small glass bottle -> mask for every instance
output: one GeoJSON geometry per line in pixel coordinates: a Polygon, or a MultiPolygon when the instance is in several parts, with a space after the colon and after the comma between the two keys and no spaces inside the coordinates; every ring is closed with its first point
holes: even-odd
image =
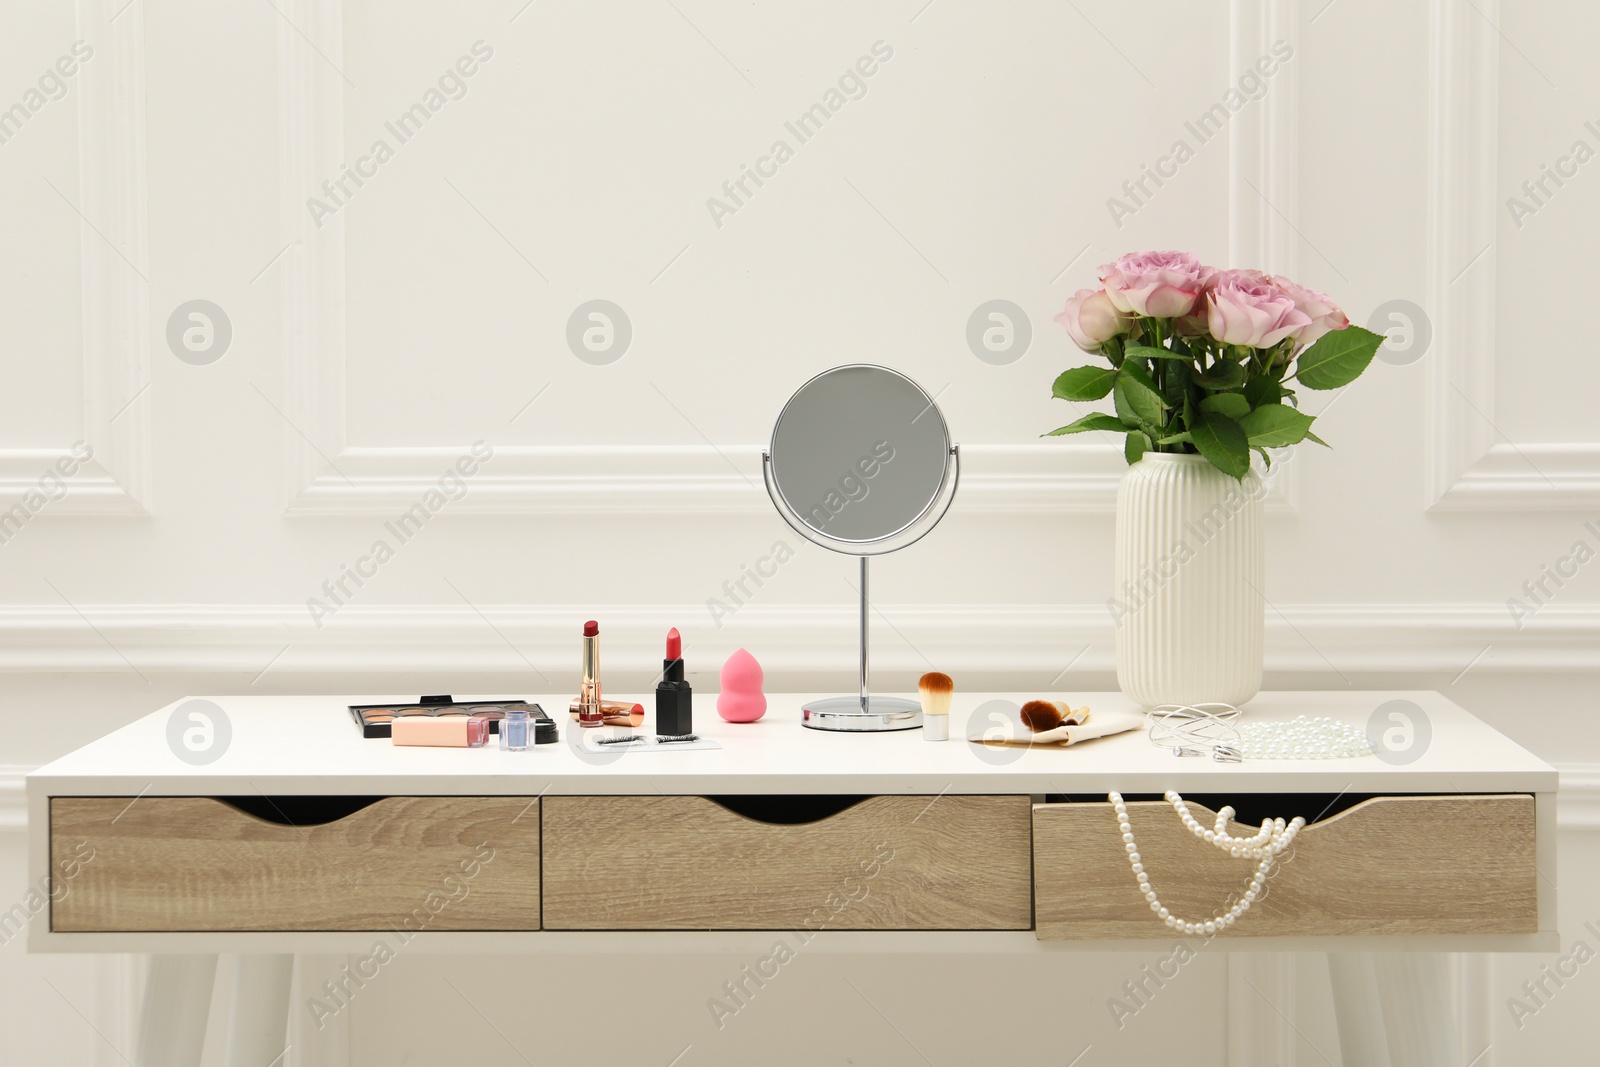
{"type": "Polygon", "coordinates": [[[527,708],[508,707],[504,711],[499,727],[499,746],[502,751],[523,751],[531,749],[534,744],[533,725],[527,708]]]}

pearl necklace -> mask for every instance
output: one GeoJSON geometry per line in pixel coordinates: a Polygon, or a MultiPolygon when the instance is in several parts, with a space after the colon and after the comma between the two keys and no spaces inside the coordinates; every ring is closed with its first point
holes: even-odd
{"type": "Polygon", "coordinates": [[[1164,704],[1149,710],[1149,741],[1179,756],[1211,756],[1215,761],[1235,763],[1245,759],[1319,759],[1352,758],[1373,754],[1375,747],[1361,727],[1326,716],[1309,717],[1301,715],[1292,720],[1241,723],[1241,709],[1224,703],[1164,704]]]}
{"type": "Polygon", "coordinates": [[[1324,716],[1312,718],[1302,715],[1289,722],[1266,722],[1244,723],[1239,728],[1239,739],[1236,746],[1242,757],[1252,759],[1324,759],[1360,757],[1372,754],[1375,748],[1363,729],[1352,724],[1324,716]]]}
{"type": "Polygon", "coordinates": [[[1233,926],[1258,898],[1281,853],[1289,847],[1306,821],[1298,815],[1286,824],[1281,818],[1266,820],[1257,834],[1248,838],[1233,837],[1227,833],[1227,824],[1236,811],[1227,805],[1218,813],[1214,829],[1206,830],[1193,816],[1177,791],[1167,791],[1165,796],[1187,828],[1197,837],[1234,857],[1257,860],[1256,870],[1241,899],[1224,914],[1199,923],[1179,919],[1162,905],[1143,865],[1128,817],[1127,808],[1119,792],[1110,792],[1108,796],[1117,818],[1124,846],[1139,888],[1149,905],[1166,926],[1187,935],[1214,935],[1233,926]]]}

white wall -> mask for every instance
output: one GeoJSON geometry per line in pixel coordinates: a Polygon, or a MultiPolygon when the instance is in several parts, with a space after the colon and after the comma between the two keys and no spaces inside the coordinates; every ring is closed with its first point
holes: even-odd
{"type": "MultiPolygon", "coordinates": [[[[1600,445],[1588,399],[1600,378],[1575,325],[1596,278],[1587,243],[1600,220],[1600,162],[1531,200],[1520,189],[1583,142],[1600,151],[1600,76],[1584,51],[1600,24],[1593,6],[1486,0],[976,4],[954,0],[753,6],[709,0],[590,5],[502,0],[449,4],[80,0],[0,12],[0,110],[82,39],[94,54],[0,149],[0,192],[11,207],[0,264],[0,495],[8,508],[77,440],[95,456],[0,552],[0,901],[24,893],[16,775],[188,691],[526,690],[574,676],[573,626],[587,616],[607,621],[612,683],[642,686],[666,626],[684,629],[697,688],[739,644],[761,657],[775,686],[845,686],[853,675],[852,561],[795,543],[759,491],[758,450],[784,397],[816,369],[863,357],[899,366],[938,394],[971,470],[939,531],[876,569],[878,680],[901,688],[934,664],[973,688],[1110,687],[1110,505],[1121,462],[1109,442],[1036,438],[1071,417],[1048,383],[1078,358],[1050,316],[1105,261],[1130,248],[1187,247],[1211,262],[1278,269],[1338,297],[1358,323],[1392,300],[1417,306],[1433,338],[1404,365],[1380,362],[1344,393],[1307,398],[1333,451],[1303,449],[1287,467],[1269,521],[1269,683],[1281,687],[1438,687],[1565,770],[1561,889],[1564,944],[1600,913],[1593,808],[1600,749],[1589,722],[1600,694],[1600,584],[1587,565],[1520,621],[1506,604],[1581,541],[1599,549],[1600,445]],[[634,337],[620,361],[596,367],[568,351],[565,324],[577,305],[599,297],[625,309],[634,337]],[[398,546],[384,527],[480,439],[494,455],[416,539],[398,546]],[[1018,361],[994,367],[968,350],[967,317],[992,298],[1025,308],[1034,339],[1018,361]],[[180,361],[165,337],[174,308],[199,298],[225,309],[232,345],[208,366],[180,361]],[[1209,144],[1185,127],[1279,40],[1294,53],[1209,144]],[[880,40],[894,53],[808,144],[783,129],[880,40]],[[406,145],[384,129],[480,39],[494,53],[406,145]],[[305,201],[381,136],[397,150],[319,229],[305,201]],[[381,538],[396,555],[320,628],[305,603],[381,538]],[[705,602],[785,537],[796,557],[719,627],[705,602]],[[718,227],[705,202],[782,136],[795,155],[718,227]],[[1195,156],[1118,226],[1106,202],[1182,137],[1195,156]]],[[[986,961],[806,960],[791,985],[720,1034],[707,1030],[700,990],[737,961],[578,961],[552,972],[518,961],[404,960],[341,1030],[359,1062],[515,1061],[458,1003],[444,1044],[402,998],[450,998],[445,976],[479,985],[492,1005],[535,973],[561,1019],[581,978],[640,989],[640,1002],[597,1011],[638,1019],[628,1058],[732,1063],[814,1034],[818,1006],[841,1013],[824,1035],[835,1058],[919,1062],[844,983],[849,976],[939,1062],[962,1060],[965,1034],[1006,1024],[1007,1062],[1064,1062],[1092,1039],[1097,1063],[1188,1053],[1192,1063],[1337,1059],[1316,960],[1200,961],[1143,1035],[1114,1031],[1104,1004],[1128,962],[1086,957],[1030,977],[986,961]],[[1251,975],[1310,1036],[1301,1040],[1251,1000],[1251,975]],[[1020,1002],[1052,1022],[1008,1021],[1020,1002]]],[[[0,1049],[6,1062],[117,1063],[131,1024],[132,961],[27,958],[15,942],[0,949],[0,1049]]],[[[1505,1002],[1544,960],[1508,956],[1460,969],[1481,1066],[1571,1057],[1600,996],[1585,973],[1518,1029],[1505,1002]]],[[[553,1037],[523,1018],[509,1034],[529,1053],[553,1037]]]]}

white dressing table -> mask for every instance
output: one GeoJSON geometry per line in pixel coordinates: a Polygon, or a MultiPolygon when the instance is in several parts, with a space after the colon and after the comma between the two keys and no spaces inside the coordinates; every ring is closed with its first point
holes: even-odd
{"type": "MultiPolygon", "coordinates": [[[[1555,947],[1555,770],[1437,693],[1266,693],[1247,706],[1250,721],[1323,714],[1362,725],[1383,702],[1402,697],[1422,709],[1432,738],[1408,764],[1378,758],[1228,763],[1173,756],[1136,731],[1060,750],[989,748],[964,741],[966,720],[985,700],[1030,700],[1035,694],[956,694],[950,742],[926,743],[918,731],[842,735],[802,729],[797,710],[809,695],[770,695],[767,717],[752,725],[727,724],[714,714],[714,696],[697,693],[695,727],[721,750],[579,754],[563,696],[527,696],[558,716],[562,740],[527,751],[401,748],[361,737],[345,706],[407,697],[215,697],[232,736],[213,763],[187,763],[168,744],[171,704],[28,775],[31,880],[52,874],[57,898],[31,919],[29,951],[155,953],[136,1063],[181,1067],[198,1062],[217,953],[246,953],[232,1015],[231,1056],[264,1064],[282,1052],[294,953],[369,955],[379,934],[421,952],[746,951],[772,940],[755,931],[792,930],[817,952],[1063,953],[1087,947],[1170,948],[1175,939],[1138,895],[1106,792],[1126,795],[1146,867],[1175,913],[1213,915],[1247,882],[1251,868],[1192,839],[1165,802],[1137,799],[1177,789],[1210,825],[1196,798],[1220,797],[1247,813],[1302,815],[1310,822],[1261,903],[1210,945],[1213,950],[1330,951],[1342,1042],[1352,1063],[1362,1047],[1405,1051],[1407,1065],[1464,1064],[1444,1002],[1442,951],[1544,951],[1555,947]]],[[[1107,710],[1129,706],[1119,694],[1072,694],[1071,702],[1107,710]]]]}

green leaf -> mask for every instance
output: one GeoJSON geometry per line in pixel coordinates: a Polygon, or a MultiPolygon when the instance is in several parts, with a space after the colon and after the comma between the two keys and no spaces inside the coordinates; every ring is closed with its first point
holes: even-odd
{"type": "Polygon", "coordinates": [[[1097,412],[1086,415],[1065,426],[1061,427],[1041,436],[1057,436],[1095,430],[1104,430],[1121,431],[1125,428],[1119,419],[1112,415],[1097,412]]]}
{"type": "Polygon", "coordinates": [[[1220,414],[1236,420],[1242,419],[1251,412],[1251,405],[1244,395],[1237,393],[1215,393],[1201,400],[1199,406],[1202,411],[1220,414]]]}
{"type": "Polygon", "coordinates": [[[1244,387],[1244,395],[1251,408],[1257,408],[1270,404],[1276,404],[1280,402],[1282,394],[1281,388],[1277,382],[1267,377],[1258,377],[1248,380],[1244,387]]]}
{"type": "Polygon", "coordinates": [[[1246,435],[1250,446],[1267,448],[1288,446],[1304,440],[1315,418],[1285,405],[1269,405],[1254,410],[1240,420],[1240,426],[1246,435]]]}
{"type": "Polygon", "coordinates": [[[1053,397],[1076,401],[1090,401],[1104,398],[1111,391],[1119,373],[1116,369],[1093,366],[1083,366],[1063,372],[1055,381],[1053,387],[1053,397]]]}
{"type": "Polygon", "coordinates": [[[1141,427],[1142,421],[1139,415],[1128,404],[1124,390],[1114,388],[1113,395],[1115,414],[1126,430],[1135,430],[1141,427]]]}
{"type": "Polygon", "coordinates": [[[1125,445],[1125,458],[1130,465],[1136,463],[1150,447],[1150,438],[1141,430],[1132,430],[1127,433],[1125,445]]]}
{"type": "Polygon", "coordinates": [[[1270,470],[1271,464],[1271,456],[1265,448],[1256,448],[1254,449],[1261,457],[1266,469],[1270,470]]]}
{"type": "Polygon", "coordinates": [[[1119,417],[1126,423],[1130,415],[1136,424],[1158,426],[1164,421],[1165,402],[1158,392],[1138,381],[1136,377],[1126,373],[1131,364],[1125,362],[1123,375],[1117,379],[1114,390],[1114,399],[1119,417]]]}
{"type": "Polygon", "coordinates": [[[1186,431],[1159,438],[1156,443],[1161,446],[1182,443],[1188,444],[1192,443],[1192,438],[1190,433],[1186,431]]]}
{"type": "Polygon", "coordinates": [[[1141,364],[1136,363],[1130,360],[1121,369],[1124,375],[1132,379],[1149,392],[1154,395],[1157,401],[1166,407],[1166,403],[1149,371],[1141,364]]]}
{"type": "Polygon", "coordinates": [[[1330,390],[1349,384],[1365,371],[1385,337],[1356,325],[1325,334],[1299,356],[1295,377],[1309,389],[1330,390]]]}
{"type": "Polygon", "coordinates": [[[1125,352],[1129,357],[1149,359],[1166,359],[1187,361],[1191,358],[1187,355],[1169,350],[1163,347],[1157,347],[1141,345],[1129,345],[1125,352]]]}
{"type": "Polygon", "coordinates": [[[1164,373],[1162,384],[1162,390],[1170,408],[1180,408],[1189,394],[1192,364],[1185,362],[1170,362],[1162,366],[1164,373]]]}
{"type": "Polygon", "coordinates": [[[1220,390],[1236,388],[1244,384],[1246,376],[1245,370],[1242,365],[1228,361],[1222,361],[1193,378],[1196,383],[1209,390],[1220,390]]]}
{"type": "Polygon", "coordinates": [[[1323,446],[1324,447],[1331,448],[1332,447],[1315,434],[1308,430],[1306,434],[1306,439],[1323,446]]]}
{"type": "Polygon", "coordinates": [[[1238,422],[1221,414],[1199,411],[1190,427],[1190,433],[1197,450],[1219,469],[1240,481],[1249,471],[1249,448],[1245,433],[1238,422]]]}

